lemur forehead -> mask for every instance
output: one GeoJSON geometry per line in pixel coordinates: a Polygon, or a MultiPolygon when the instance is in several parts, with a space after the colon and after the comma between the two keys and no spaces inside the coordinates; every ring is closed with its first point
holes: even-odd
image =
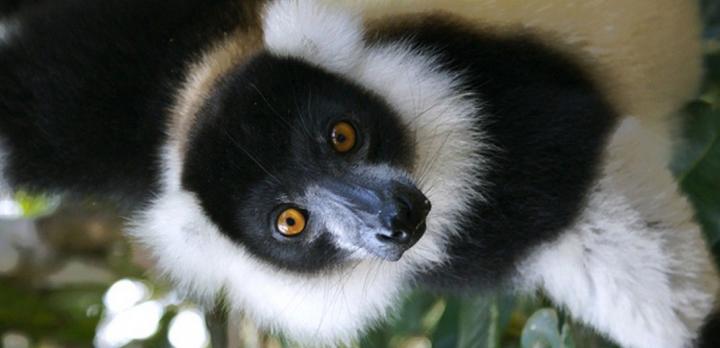
{"type": "Polygon", "coordinates": [[[363,37],[364,33],[361,16],[346,8],[337,8],[311,0],[277,0],[270,3],[265,9],[263,17],[264,44],[269,51],[280,56],[291,56],[322,67],[333,72],[340,73],[347,73],[359,62],[363,52],[363,37]]]}
{"type": "Polygon", "coordinates": [[[173,107],[169,126],[171,139],[178,146],[180,153],[184,153],[186,137],[195,120],[198,111],[211,92],[217,81],[235,66],[243,62],[262,48],[262,39],[259,31],[246,31],[240,30],[233,33],[227,38],[216,44],[188,69],[188,74],[173,107]]]}

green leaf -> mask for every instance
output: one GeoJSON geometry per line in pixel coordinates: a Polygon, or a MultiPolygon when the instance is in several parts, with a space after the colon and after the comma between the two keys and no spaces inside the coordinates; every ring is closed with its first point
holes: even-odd
{"type": "Polygon", "coordinates": [[[463,303],[461,300],[454,298],[445,299],[445,304],[442,316],[435,326],[431,338],[432,348],[454,348],[458,347],[458,329],[462,324],[460,313],[463,303]]]}
{"type": "Polygon", "coordinates": [[[604,337],[600,335],[592,329],[576,324],[572,324],[571,330],[573,330],[567,334],[571,334],[574,346],[580,348],[621,348],[604,337]]]}
{"type": "Polygon", "coordinates": [[[704,59],[707,72],[704,78],[704,82],[706,91],[701,98],[705,100],[710,102],[714,102],[718,96],[716,91],[720,82],[720,52],[712,52],[714,53],[707,54],[704,59]]]}
{"type": "Polygon", "coordinates": [[[432,310],[432,309],[439,300],[438,297],[422,292],[415,292],[406,299],[398,317],[402,319],[394,322],[394,333],[410,336],[426,333],[427,328],[424,326],[423,320],[428,312],[432,310]]]}
{"type": "Polygon", "coordinates": [[[99,315],[89,315],[89,308],[101,308],[104,288],[95,286],[86,286],[53,290],[18,286],[3,282],[0,286],[0,332],[13,331],[23,332],[36,339],[51,337],[56,340],[68,345],[72,343],[91,342],[95,332],[95,328],[99,319],[99,315]]]}
{"type": "Polygon", "coordinates": [[[444,317],[443,299],[427,293],[418,291],[410,294],[404,302],[394,320],[379,326],[377,329],[372,330],[366,335],[362,339],[359,343],[359,347],[367,348],[395,346],[391,343],[398,342],[402,342],[405,338],[419,336],[427,336],[435,328],[430,326],[438,325],[438,319],[432,316],[444,317]],[[436,313],[432,313],[435,309],[436,313]]]}
{"type": "Polygon", "coordinates": [[[51,213],[56,208],[59,203],[59,199],[44,195],[33,195],[21,190],[15,194],[15,199],[21,207],[23,214],[26,218],[34,218],[51,213]]]}
{"type": "Polygon", "coordinates": [[[557,312],[551,308],[545,308],[537,311],[528,319],[522,333],[521,344],[522,348],[562,348],[563,346],[561,335],[559,331],[559,321],[557,312]]]}
{"type": "Polygon", "coordinates": [[[496,348],[501,347],[501,339],[509,321],[515,308],[515,298],[510,295],[495,294],[497,295],[484,294],[464,301],[460,311],[459,336],[458,347],[473,347],[496,348]]]}
{"type": "Polygon", "coordinates": [[[701,0],[700,3],[701,7],[701,11],[705,26],[705,30],[704,37],[710,38],[717,37],[720,33],[720,3],[716,0],[701,0]]]}
{"type": "Polygon", "coordinates": [[[563,324],[561,331],[561,335],[562,347],[565,348],[575,348],[575,343],[573,337],[571,328],[569,322],[568,324],[567,322],[563,324]]]}
{"type": "Polygon", "coordinates": [[[697,101],[688,106],[683,133],[683,140],[677,148],[672,167],[683,189],[688,195],[696,210],[698,219],[704,229],[710,243],[717,245],[720,241],[720,188],[720,108],[703,101],[697,101]]]}

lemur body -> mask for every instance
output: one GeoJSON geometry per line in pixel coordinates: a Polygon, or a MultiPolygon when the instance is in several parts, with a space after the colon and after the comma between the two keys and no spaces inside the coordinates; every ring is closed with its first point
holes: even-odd
{"type": "MultiPolygon", "coordinates": [[[[526,32],[482,26],[479,11],[453,1],[441,6],[418,0],[414,11],[377,2],[356,2],[355,12],[311,1],[130,1],[46,1],[25,7],[3,22],[0,39],[0,168],[8,187],[118,197],[136,207],[130,233],[154,252],[160,271],[198,299],[210,302],[224,291],[232,309],[243,310],[264,327],[279,330],[302,342],[346,343],[384,316],[413,283],[439,290],[480,292],[500,286],[531,291],[541,290],[575,317],[627,347],[691,347],[714,305],[719,281],[698,227],[666,168],[667,142],[662,119],[688,97],[698,79],[697,50],[693,26],[662,42],[687,54],[687,73],[677,73],[677,56],[659,54],[650,58],[668,73],[644,69],[636,57],[663,50],[652,44],[647,50],[626,49],[612,58],[610,39],[577,28],[578,37],[556,45],[542,34],[567,35],[570,30],[528,23],[526,32]],[[659,91],[642,95],[638,79],[629,79],[613,63],[633,65],[628,76],[646,76],[659,91]],[[425,11],[432,7],[457,13],[425,11]]],[[[693,11],[667,2],[676,17],[686,19],[693,11]]],[[[605,16],[625,33],[634,28],[605,16]]],[[[508,18],[528,10],[520,5],[508,18]]]]}

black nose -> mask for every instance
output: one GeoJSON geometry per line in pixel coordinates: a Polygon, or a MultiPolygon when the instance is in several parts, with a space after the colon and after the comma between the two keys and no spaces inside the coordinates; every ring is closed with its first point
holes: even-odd
{"type": "Polygon", "coordinates": [[[413,186],[405,185],[399,185],[394,187],[391,191],[392,198],[384,208],[381,213],[381,219],[386,229],[376,235],[377,239],[384,243],[399,245],[407,247],[416,242],[424,232],[426,228],[425,220],[431,208],[431,204],[422,192],[413,186]]]}

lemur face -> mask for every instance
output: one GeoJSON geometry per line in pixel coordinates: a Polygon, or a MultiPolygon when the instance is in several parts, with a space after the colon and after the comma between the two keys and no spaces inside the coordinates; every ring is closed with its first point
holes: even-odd
{"type": "Polygon", "coordinates": [[[199,121],[192,130],[183,171],[182,185],[197,195],[205,212],[226,236],[267,262],[295,271],[316,271],[343,264],[348,261],[375,257],[395,261],[422,236],[431,204],[410,178],[414,149],[400,118],[380,98],[341,78],[294,59],[274,57],[268,54],[260,54],[224,78],[200,111],[199,121]]]}

